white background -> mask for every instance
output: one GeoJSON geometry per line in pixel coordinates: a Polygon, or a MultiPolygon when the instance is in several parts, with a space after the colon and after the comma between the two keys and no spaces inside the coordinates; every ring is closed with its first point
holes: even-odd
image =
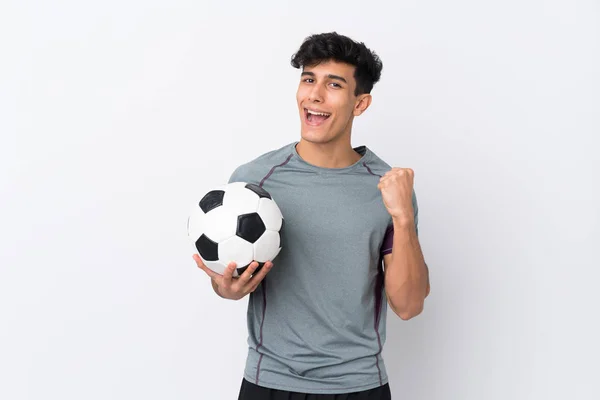
{"type": "Polygon", "coordinates": [[[394,399],[600,399],[599,254],[600,164],[600,3],[596,1],[442,1],[230,2],[113,0],[105,1],[3,1],[0,10],[0,399],[42,399],[236,399],[246,354],[245,301],[223,301],[213,293],[206,275],[195,267],[185,228],[189,205],[212,186],[223,183],[237,165],[299,138],[299,119],[294,100],[300,72],[289,65],[290,57],[308,34],[335,30],[364,42],[381,56],[385,67],[370,110],[356,121],[352,144],[366,144],[391,165],[414,168],[420,208],[420,238],[431,272],[432,291],[423,314],[407,322],[390,313],[385,353],[394,399]]]}

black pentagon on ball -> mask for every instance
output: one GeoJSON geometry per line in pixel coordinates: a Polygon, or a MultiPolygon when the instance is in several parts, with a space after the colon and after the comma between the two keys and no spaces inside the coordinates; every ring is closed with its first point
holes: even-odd
{"type": "Polygon", "coordinates": [[[236,235],[242,238],[251,243],[256,242],[261,236],[265,232],[266,228],[263,222],[258,213],[254,212],[254,213],[239,215],[237,224],[236,235]]]}
{"type": "MultiPolygon", "coordinates": [[[[250,263],[243,267],[237,268],[237,271],[239,275],[242,275],[247,268],[248,268],[251,263],[250,263]]],[[[253,274],[255,274],[259,272],[261,270],[265,263],[261,262],[257,263],[259,264],[253,274]]]]}
{"type": "Polygon", "coordinates": [[[267,198],[272,199],[271,196],[265,189],[258,185],[250,183],[246,184],[244,187],[252,191],[257,194],[260,198],[267,198]]]}
{"type": "Polygon", "coordinates": [[[218,261],[218,244],[210,239],[204,234],[202,234],[199,239],[194,243],[201,256],[204,260],[209,261],[218,261]]]}
{"type": "Polygon", "coordinates": [[[222,190],[212,190],[205,195],[200,201],[199,206],[205,214],[211,210],[222,205],[225,192],[222,190]]]}

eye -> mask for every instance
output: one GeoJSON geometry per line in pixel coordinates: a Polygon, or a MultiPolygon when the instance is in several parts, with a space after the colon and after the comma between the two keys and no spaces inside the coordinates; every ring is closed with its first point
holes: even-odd
{"type": "Polygon", "coordinates": [[[332,85],[336,88],[342,88],[342,86],[340,84],[333,82],[330,84],[332,85]]]}
{"type": "Polygon", "coordinates": [[[313,79],[311,78],[307,78],[303,80],[303,82],[308,83],[312,83],[313,81],[313,79]]]}

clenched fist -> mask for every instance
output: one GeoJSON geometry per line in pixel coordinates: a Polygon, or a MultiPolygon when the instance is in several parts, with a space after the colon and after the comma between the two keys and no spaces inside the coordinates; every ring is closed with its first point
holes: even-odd
{"type": "Polygon", "coordinates": [[[393,219],[402,223],[410,224],[414,222],[414,212],[412,198],[413,194],[414,172],[411,168],[393,168],[381,177],[377,187],[381,192],[384,204],[393,219]]]}

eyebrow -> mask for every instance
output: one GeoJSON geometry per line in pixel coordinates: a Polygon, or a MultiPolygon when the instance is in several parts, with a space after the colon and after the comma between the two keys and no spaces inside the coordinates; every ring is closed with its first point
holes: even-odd
{"type": "MultiPolygon", "coordinates": [[[[347,80],[344,78],[340,76],[331,74],[326,75],[327,78],[343,81],[345,83],[347,83],[347,80]]],[[[308,76],[315,77],[316,75],[312,72],[302,72],[301,76],[308,76]]]]}

